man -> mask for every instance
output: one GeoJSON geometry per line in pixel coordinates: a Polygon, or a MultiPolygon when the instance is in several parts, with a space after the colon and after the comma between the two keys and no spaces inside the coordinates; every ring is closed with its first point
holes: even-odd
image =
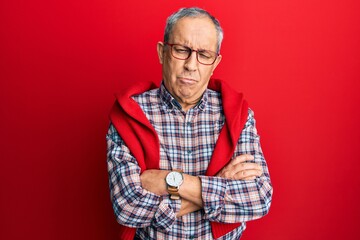
{"type": "Polygon", "coordinates": [[[162,66],[163,80],[160,87],[144,82],[126,90],[117,96],[117,100],[110,114],[111,122],[107,136],[109,180],[114,211],[120,226],[120,239],[239,239],[246,226],[244,222],[262,217],[268,213],[272,196],[272,188],[266,163],[262,153],[253,115],[242,95],[233,90],[223,82],[209,79],[223,57],[219,54],[223,33],[218,21],[206,11],[198,8],[183,8],[168,18],[163,42],[157,44],[158,57],[162,66]]]}

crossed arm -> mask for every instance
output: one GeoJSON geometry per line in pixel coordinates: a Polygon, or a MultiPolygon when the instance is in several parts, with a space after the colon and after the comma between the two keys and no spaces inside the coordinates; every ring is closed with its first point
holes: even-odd
{"type": "MultiPolygon", "coordinates": [[[[260,177],[263,173],[261,165],[247,161],[255,160],[252,155],[244,154],[233,159],[215,176],[233,180],[253,180],[257,177],[260,177]]],[[[203,208],[202,192],[201,181],[199,177],[186,174],[183,174],[184,178],[184,181],[179,190],[179,193],[182,198],[180,211],[175,215],[178,217],[182,216],[188,213],[196,211],[203,208]]],[[[165,179],[166,175],[170,172],[167,170],[158,170],[150,169],[143,172],[140,177],[142,187],[147,190],[153,193],[161,196],[167,194],[165,179]]]]}
{"type": "Polygon", "coordinates": [[[166,231],[170,230],[177,218],[200,209],[204,210],[204,217],[210,221],[225,222],[243,222],[259,218],[268,213],[272,197],[272,188],[266,162],[263,156],[255,126],[255,121],[250,111],[249,117],[238,143],[238,147],[234,154],[234,158],[214,177],[206,176],[193,176],[184,174],[184,182],[181,186],[179,192],[182,198],[181,200],[169,200],[165,180],[168,170],[147,170],[140,174],[140,169],[136,161],[112,125],[110,127],[107,135],[108,151],[108,164],[109,180],[114,211],[120,224],[137,228],[146,227],[150,225],[159,229],[166,231]]]}

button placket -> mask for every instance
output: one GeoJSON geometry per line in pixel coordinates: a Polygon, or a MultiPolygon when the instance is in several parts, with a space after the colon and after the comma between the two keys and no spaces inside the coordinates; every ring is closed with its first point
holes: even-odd
{"type": "Polygon", "coordinates": [[[185,144],[184,148],[185,152],[185,163],[190,161],[192,158],[192,138],[191,140],[192,134],[192,121],[194,113],[194,109],[190,109],[186,114],[185,116],[184,123],[184,132],[185,144]]]}

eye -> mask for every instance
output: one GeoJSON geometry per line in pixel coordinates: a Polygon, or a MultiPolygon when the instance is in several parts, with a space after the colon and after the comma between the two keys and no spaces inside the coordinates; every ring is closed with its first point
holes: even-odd
{"type": "Polygon", "coordinates": [[[205,51],[199,51],[198,53],[200,57],[205,59],[209,59],[213,57],[213,54],[209,53],[211,52],[205,51]]]}
{"type": "Polygon", "coordinates": [[[185,47],[181,46],[175,46],[173,47],[176,52],[181,54],[182,53],[188,53],[189,51],[189,49],[185,47]]]}

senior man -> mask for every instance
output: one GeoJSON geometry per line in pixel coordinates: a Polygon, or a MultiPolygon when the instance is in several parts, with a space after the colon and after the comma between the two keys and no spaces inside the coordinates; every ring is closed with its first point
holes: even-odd
{"type": "Polygon", "coordinates": [[[157,43],[157,50],[162,69],[163,79],[160,86],[145,81],[126,89],[118,95],[110,114],[111,122],[107,136],[108,153],[107,158],[111,197],[115,214],[120,225],[120,239],[239,239],[245,229],[247,221],[259,218],[268,213],[272,197],[272,187],[268,170],[260,145],[253,112],[248,106],[242,95],[220,80],[209,79],[223,57],[219,54],[223,36],[223,32],[218,20],[203,9],[195,8],[183,8],[171,15],[167,20],[163,42],[157,43]]]}

